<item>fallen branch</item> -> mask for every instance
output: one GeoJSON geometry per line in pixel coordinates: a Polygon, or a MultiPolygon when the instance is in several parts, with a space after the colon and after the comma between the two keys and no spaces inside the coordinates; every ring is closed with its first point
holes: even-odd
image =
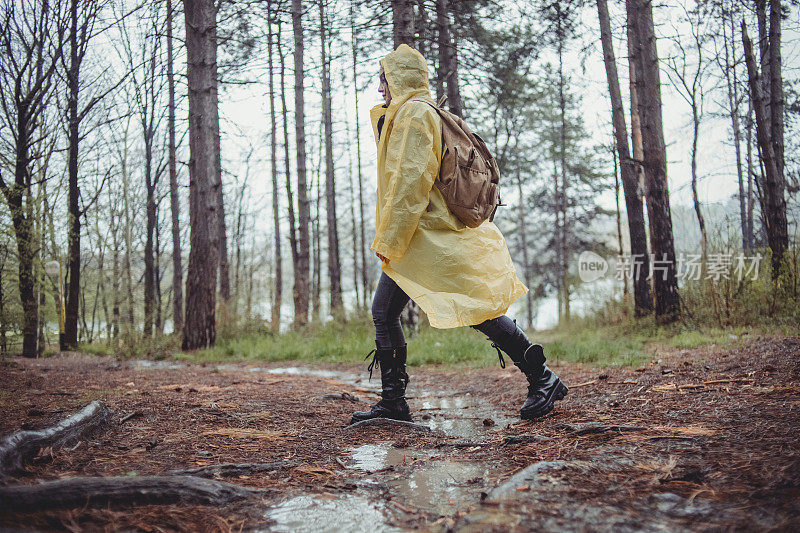
{"type": "Polygon", "coordinates": [[[34,457],[41,448],[49,447],[55,449],[82,439],[88,433],[106,424],[110,418],[112,411],[99,401],[93,401],[82,410],[66,418],[54,426],[40,430],[25,430],[14,433],[4,438],[0,443],[0,478],[23,470],[23,462],[34,457]]]}
{"type": "Polygon", "coordinates": [[[595,379],[587,382],[571,385],[573,384],[569,385],[570,390],[571,389],[578,388],[595,384],[599,381],[595,379]]]}
{"type": "Polygon", "coordinates": [[[620,433],[623,432],[644,431],[648,428],[636,426],[606,425],[592,425],[581,428],[575,430],[574,435],[583,435],[598,434],[608,432],[616,432],[620,433]]]}
{"type": "Polygon", "coordinates": [[[510,444],[519,444],[545,441],[551,438],[539,435],[521,435],[519,436],[509,436],[504,439],[503,444],[509,445],[510,444]]]}
{"type": "Polygon", "coordinates": [[[352,429],[369,426],[394,426],[405,427],[425,432],[432,432],[431,428],[424,425],[411,422],[397,420],[385,418],[373,418],[348,425],[345,429],[352,429]]]}
{"type": "Polygon", "coordinates": [[[0,511],[36,511],[51,509],[90,506],[95,507],[118,506],[130,506],[148,504],[189,504],[220,505],[257,496],[264,491],[193,476],[122,476],[90,478],[77,477],[31,485],[19,485],[0,487],[0,511]]]}
{"type": "Polygon", "coordinates": [[[240,464],[230,463],[211,465],[188,469],[174,470],[163,473],[166,476],[195,476],[205,478],[227,477],[274,471],[283,468],[294,467],[297,463],[294,461],[282,461],[284,462],[262,463],[244,463],[240,464]]]}
{"type": "Polygon", "coordinates": [[[457,441],[459,442],[440,443],[435,446],[437,448],[447,447],[460,448],[469,448],[486,446],[490,446],[494,444],[490,442],[484,442],[480,443],[476,442],[471,442],[457,441]]]}
{"type": "Polygon", "coordinates": [[[705,385],[717,384],[728,383],[750,383],[755,380],[748,378],[731,378],[729,379],[720,379],[704,381],[705,385]]]}
{"type": "Polygon", "coordinates": [[[320,397],[322,399],[346,400],[355,403],[362,402],[366,401],[346,392],[341,393],[331,393],[325,394],[320,397]]]}

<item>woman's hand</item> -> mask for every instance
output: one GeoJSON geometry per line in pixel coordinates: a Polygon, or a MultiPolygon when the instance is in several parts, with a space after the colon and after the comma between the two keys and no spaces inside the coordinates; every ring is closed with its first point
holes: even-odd
{"type": "Polygon", "coordinates": [[[390,260],[381,254],[377,252],[376,253],[376,254],[380,259],[388,264],[390,260]]]}

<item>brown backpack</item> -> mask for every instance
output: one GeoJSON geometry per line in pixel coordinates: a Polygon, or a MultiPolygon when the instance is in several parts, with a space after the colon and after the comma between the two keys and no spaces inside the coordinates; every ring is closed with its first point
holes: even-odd
{"type": "Polygon", "coordinates": [[[501,205],[499,197],[499,172],[496,162],[482,138],[471,130],[460,117],[441,108],[443,101],[438,106],[426,100],[416,100],[432,106],[442,119],[442,131],[445,150],[442,158],[439,175],[436,183],[450,211],[466,226],[472,228],[477,227],[487,220],[492,221],[497,207],[501,205]]]}

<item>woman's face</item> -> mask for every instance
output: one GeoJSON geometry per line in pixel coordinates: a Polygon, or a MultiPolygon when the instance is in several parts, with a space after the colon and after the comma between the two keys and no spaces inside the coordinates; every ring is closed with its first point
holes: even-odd
{"type": "Polygon", "coordinates": [[[392,98],[389,89],[388,82],[387,82],[383,68],[381,68],[379,75],[380,84],[378,90],[383,97],[387,105],[391,103],[392,98]]]}

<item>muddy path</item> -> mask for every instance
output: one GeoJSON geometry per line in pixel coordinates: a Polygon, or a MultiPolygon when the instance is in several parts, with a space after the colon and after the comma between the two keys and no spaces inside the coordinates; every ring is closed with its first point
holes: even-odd
{"type": "Polygon", "coordinates": [[[517,412],[525,391],[524,378],[515,368],[457,369],[419,366],[410,369],[409,403],[419,427],[345,427],[353,410],[363,409],[376,399],[380,379],[369,381],[362,365],[230,364],[186,365],[178,362],[118,361],[75,354],[39,360],[16,360],[0,372],[0,433],[43,427],[99,398],[115,411],[115,421],[108,430],[64,450],[42,450],[15,483],[27,483],[73,476],[138,476],[213,464],[280,462],[280,469],[222,478],[231,483],[265,490],[262,498],[224,507],[149,505],[132,508],[86,508],[0,515],[2,527],[45,530],[384,531],[419,529],[436,531],[539,530],[563,531],[798,530],[800,520],[800,338],[744,339],[736,349],[665,351],[643,368],[604,368],[575,365],[553,365],[572,390],[551,415],[537,422],[518,421],[517,412]]]}

